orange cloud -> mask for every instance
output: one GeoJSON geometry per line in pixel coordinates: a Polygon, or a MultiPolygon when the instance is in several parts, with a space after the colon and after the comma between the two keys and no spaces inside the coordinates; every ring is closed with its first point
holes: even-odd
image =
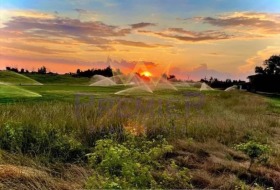
{"type": "Polygon", "coordinates": [[[221,15],[217,17],[201,17],[199,20],[203,23],[211,24],[211,25],[215,26],[222,27],[228,30],[241,30],[241,32],[250,34],[254,37],[254,34],[259,35],[276,35],[280,33],[280,14],[272,13],[247,12],[236,12],[234,13],[221,15]]]}
{"type": "Polygon", "coordinates": [[[242,73],[250,72],[254,72],[255,67],[257,66],[261,66],[264,60],[268,59],[270,56],[274,55],[278,55],[280,51],[280,46],[268,46],[268,47],[262,50],[257,52],[256,55],[254,55],[246,60],[246,64],[243,65],[239,67],[239,71],[242,73]]]}
{"type": "Polygon", "coordinates": [[[132,24],[130,25],[132,28],[133,29],[137,29],[146,27],[151,26],[156,26],[156,24],[154,23],[141,22],[141,23],[132,24]]]}
{"type": "Polygon", "coordinates": [[[175,39],[180,41],[189,42],[200,42],[204,41],[221,40],[230,39],[234,37],[233,35],[229,34],[227,34],[224,32],[212,30],[205,31],[201,32],[197,32],[186,30],[182,28],[170,28],[166,30],[161,32],[157,32],[141,30],[138,32],[146,34],[151,34],[162,37],[167,38],[175,39]]]}

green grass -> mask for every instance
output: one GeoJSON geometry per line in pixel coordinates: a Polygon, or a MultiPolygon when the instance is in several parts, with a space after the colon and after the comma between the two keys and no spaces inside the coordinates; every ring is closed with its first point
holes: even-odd
{"type": "Polygon", "coordinates": [[[86,97],[91,96],[97,98],[112,96],[116,92],[125,88],[124,86],[106,87],[83,86],[73,85],[53,85],[31,86],[7,86],[1,85],[0,88],[4,89],[0,93],[0,103],[19,102],[28,102],[32,103],[33,102],[56,101],[69,102],[73,103],[79,93],[82,100],[86,97]],[[40,97],[24,96],[28,92],[32,92],[40,95],[40,97]],[[24,91],[26,93],[20,93],[24,91]]]}
{"type": "Polygon", "coordinates": [[[84,77],[73,77],[70,75],[64,74],[66,75],[59,75],[41,74],[36,74],[28,73],[30,74],[25,73],[24,75],[37,81],[44,84],[48,84],[73,85],[89,85],[90,83],[90,78],[84,77]]]}
{"type": "Polygon", "coordinates": [[[50,84],[55,85],[53,84],[66,85],[89,85],[90,83],[90,78],[84,77],[71,77],[73,76],[67,74],[63,75],[40,74],[36,73],[18,73],[11,71],[0,71],[0,82],[3,82],[15,85],[25,85],[44,84],[50,84]]]}
{"type": "Polygon", "coordinates": [[[22,97],[23,98],[40,97],[41,97],[40,94],[36,93],[33,92],[25,89],[18,86],[6,85],[0,84],[0,103],[2,98],[3,99],[12,98],[10,99],[22,97]]]}
{"type": "Polygon", "coordinates": [[[272,97],[268,97],[267,101],[268,101],[270,109],[274,112],[280,114],[280,96],[276,96],[272,97]]]}
{"type": "MultiPolygon", "coordinates": [[[[43,97],[7,97],[8,89],[2,91],[0,110],[0,148],[6,152],[34,159],[41,166],[48,167],[59,164],[73,164],[80,165],[84,168],[90,167],[91,175],[88,182],[84,182],[79,188],[85,188],[86,183],[90,188],[99,187],[126,187],[133,188],[134,183],[144,188],[159,187],[180,188],[186,185],[196,188],[215,188],[234,189],[235,186],[249,188],[256,182],[262,187],[268,187],[277,183],[273,181],[273,177],[280,164],[280,153],[279,148],[280,126],[279,115],[278,98],[269,98],[245,92],[238,91],[229,93],[223,91],[199,92],[197,88],[181,88],[177,91],[163,90],[156,91],[152,94],[132,96],[118,96],[113,93],[127,88],[123,86],[107,87],[96,87],[77,85],[45,85],[41,86],[17,86],[13,88],[19,88],[40,94],[43,97]],[[269,145],[272,150],[268,160],[255,164],[248,172],[246,164],[250,159],[233,148],[238,144],[251,141],[269,145]],[[158,142],[159,137],[175,148],[170,152],[161,152],[157,158],[152,157],[153,149],[160,152],[161,148],[151,145],[158,142]],[[88,163],[86,155],[94,155],[101,158],[89,158],[91,163],[88,163]],[[76,97],[77,93],[82,94],[78,103],[76,97]],[[112,156],[116,156],[118,160],[108,161],[112,156]],[[106,145],[108,139],[113,140],[110,145],[106,145]],[[110,171],[111,165],[117,171],[110,171]]],[[[88,181],[88,176],[83,178],[88,181]]]]}
{"type": "Polygon", "coordinates": [[[15,72],[9,71],[0,71],[0,82],[5,83],[7,83],[15,85],[26,85],[24,84],[32,85],[36,85],[40,84],[35,80],[26,76],[15,72]]]}

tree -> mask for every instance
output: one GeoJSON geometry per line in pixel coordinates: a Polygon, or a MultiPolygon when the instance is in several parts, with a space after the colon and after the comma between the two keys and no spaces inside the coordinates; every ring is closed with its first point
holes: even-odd
{"type": "Polygon", "coordinates": [[[95,75],[101,75],[106,77],[110,77],[113,76],[113,72],[110,66],[106,67],[108,68],[102,69],[90,69],[83,71],[82,71],[79,69],[78,68],[76,75],[74,76],[83,77],[91,77],[95,75]]]}
{"type": "Polygon", "coordinates": [[[169,77],[167,77],[167,80],[175,80],[176,78],[176,76],[174,75],[169,75],[169,77]]]}
{"type": "Polygon", "coordinates": [[[39,67],[38,72],[40,74],[46,74],[47,70],[45,66],[44,66],[40,68],[39,67]]]}
{"type": "Polygon", "coordinates": [[[231,79],[226,79],[225,83],[232,83],[231,79]]]}
{"type": "Polygon", "coordinates": [[[274,75],[280,75],[280,55],[272,55],[269,59],[265,60],[263,64],[265,66],[263,67],[257,66],[255,69],[255,73],[259,74],[274,75]]]}
{"type": "Polygon", "coordinates": [[[255,73],[260,74],[266,74],[263,68],[259,66],[256,66],[255,69],[255,73]]]}
{"type": "Polygon", "coordinates": [[[18,74],[18,69],[15,67],[16,68],[10,67],[6,67],[6,70],[9,71],[17,72],[18,74]]]}

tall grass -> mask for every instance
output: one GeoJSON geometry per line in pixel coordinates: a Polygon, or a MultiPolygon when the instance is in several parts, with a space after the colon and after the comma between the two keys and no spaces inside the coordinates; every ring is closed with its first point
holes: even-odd
{"type": "Polygon", "coordinates": [[[263,142],[268,142],[267,138],[273,134],[274,126],[278,125],[280,121],[267,114],[267,105],[262,97],[245,93],[228,93],[221,92],[205,96],[205,100],[200,106],[189,106],[188,101],[199,101],[195,99],[180,97],[169,97],[169,99],[142,98],[109,98],[90,101],[76,102],[57,102],[57,101],[30,103],[2,104],[0,108],[0,128],[3,132],[8,127],[15,130],[30,129],[30,131],[55,131],[60,134],[72,137],[87,146],[93,146],[95,141],[113,133],[115,133],[121,137],[123,135],[125,128],[133,128],[130,130],[142,130],[142,134],[152,138],[161,135],[172,140],[185,137],[192,138],[198,141],[205,142],[210,139],[214,139],[224,144],[228,145],[249,139],[251,139],[263,142]]]}
{"type": "MultiPolygon", "coordinates": [[[[272,114],[269,106],[263,97],[243,92],[207,92],[202,94],[203,99],[193,96],[186,97],[178,94],[162,94],[158,96],[128,97],[109,96],[105,99],[86,99],[70,102],[63,101],[21,102],[1,104],[0,109],[0,148],[9,152],[26,155],[38,158],[45,162],[85,163],[87,159],[86,154],[91,153],[95,150],[96,143],[103,139],[112,138],[117,142],[122,143],[129,141],[128,134],[152,141],[160,136],[172,143],[182,140],[191,139],[195,142],[200,143],[216,142],[231,147],[241,142],[253,141],[268,144],[273,148],[269,164],[273,167],[279,168],[279,143],[276,139],[280,136],[279,129],[280,123],[279,116],[272,114]]],[[[207,154],[202,151],[198,151],[198,154],[207,154]]]]}

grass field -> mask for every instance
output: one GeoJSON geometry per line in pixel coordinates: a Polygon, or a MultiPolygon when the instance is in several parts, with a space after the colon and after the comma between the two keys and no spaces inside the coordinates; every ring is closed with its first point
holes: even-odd
{"type": "Polygon", "coordinates": [[[48,74],[44,75],[40,74],[26,74],[26,73],[23,75],[41,83],[48,84],[56,84],[73,85],[89,85],[90,83],[90,79],[86,77],[73,77],[70,75],[52,75],[48,74]]]}
{"type": "MultiPolygon", "coordinates": [[[[0,188],[35,189],[56,189],[109,188],[113,189],[124,188],[166,188],[173,189],[190,188],[251,189],[280,188],[280,132],[279,97],[267,97],[240,91],[229,92],[219,91],[211,91],[199,92],[197,88],[186,88],[180,87],[178,91],[164,90],[156,91],[152,94],[146,94],[135,96],[118,96],[113,93],[126,88],[125,86],[107,87],[95,87],[85,86],[86,80],[81,78],[82,84],[50,84],[52,79],[46,81],[44,86],[12,86],[27,92],[32,92],[40,95],[40,97],[23,97],[24,92],[20,91],[12,97],[9,93],[14,90],[2,85],[0,97],[0,188]],[[269,147],[269,151],[253,160],[253,165],[249,167],[252,160],[249,155],[236,149],[238,144],[254,142],[257,147],[263,145],[269,147]]],[[[39,78],[32,77],[43,83],[39,78]]]]}
{"type": "Polygon", "coordinates": [[[38,94],[23,88],[17,86],[2,84],[0,84],[0,97],[4,99],[4,98],[8,99],[12,99],[22,97],[42,97],[38,94]]]}
{"type": "Polygon", "coordinates": [[[25,85],[23,84],[32,85],[40,85],[41,83],[31,78],[21,74],[10,71],[0,71],[0,82],[5,83],[16,85],[25,85]]]}

